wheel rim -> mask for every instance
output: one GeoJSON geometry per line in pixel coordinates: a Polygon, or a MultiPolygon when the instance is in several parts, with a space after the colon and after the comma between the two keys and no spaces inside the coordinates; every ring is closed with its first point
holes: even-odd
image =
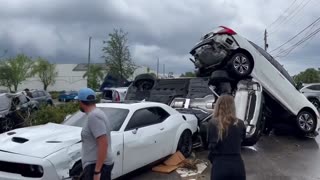
{"type": "Polygon", "coordinates": [[[314,125],[314,122],[311,115],[304,113],[306,114],[301,114],[299,118],[298,119],[299,125],[301,129],[307,132],[312,130],[314,125]]]}
{"type": "Polygon", "coordinates": [[[190,154],[192,147],[190,140],[191,140],[187,133],[186,133],[181,137],[181,141],[179,143],[179,148],[180,146],[179,150],[184,156],[188,156],[190,154]]]}
{"type": "Polygon", "coordinates": [[[233,62],[233,66],[237,71],[238,72],[241,74],[245,74],[249,71],[250,65],[250,63],[248,59],[244,56],[236,56],[233,62]]]}

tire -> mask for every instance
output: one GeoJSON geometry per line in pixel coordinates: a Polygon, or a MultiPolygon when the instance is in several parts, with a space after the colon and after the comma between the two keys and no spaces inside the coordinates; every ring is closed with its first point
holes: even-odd
{"type": "Polygon", "coordinates": [[[237,53],[233,55],[231,59],[228,63],[228,67],[234,77],[238,79],[242,79],[248,77],[251,73],[253,69],[253,63],[248,56],[242,53],[237,53]]]}
{"type": "Polygon", "coordinates": [[[188,158],[191,155],[192,151],[192,135],[190,131],[189,130],[185,130],[180,137],[177,148],[177,151],[180,151],[184,156],[184,157],[188,158]]]}
{"type": "Polygon", "coordinates": [[[317,122],[315,116],[311,113],[307,111],[303,110],[297,115],[296,119],[296,123],[298,130],[302,135],[306,135],[313,132],[316,128],[316,124],[317,122]]]}
{"type": "Polygon", "coordinates": [[[315,106],[318,111],[319,111],[320,107],[320,101],[318,99],[314,98],[309,98],[309,101],[315,106]]]}
{"type": "Polygon", "coordinates": [[[133,85],[137,87],[139,89],[151,90],[155,84],[156,79],[153,75],[149,74],[140,74],[142,75],[138,75],[135,79],[133,83],[133,85]]]}

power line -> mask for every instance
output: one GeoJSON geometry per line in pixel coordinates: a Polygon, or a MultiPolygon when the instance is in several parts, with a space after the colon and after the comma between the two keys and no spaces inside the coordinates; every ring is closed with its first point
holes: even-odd
{"type": "Polygon", "coordinates": [[[294,0],[290,6],[281,14],[278,18],[269,25],[269,29],[271,29],[272,25],[274,25],[277,21],[281,19],[286,12],[294,5],[297,0],[294,0]]]}
{"type": "Polygon", "coordinates": [[[274,28],[273,28],[274,30],[270,32],[270,35],[275,33],[275,32],[279,31],[279,28],[277,28],[284,24],[286,24],[302,10],[311,0],[307,1],[301,1],[301,3],[294,9],[292,9],[294,10],[290,12],[288,16],[287,16],[274,28]],[[302,3],[307,2],[304,4],[302,3]]]}
{"type": "Polygon", "coordinates": [[[313,37],[320,32],[320,28],[317,29],[305,37],[303,38],[299,41],[293,45],[284,50],[280,51],[275,57],[284,57],[291,53],[292,51],[300,45],[307,41],[313,37]],[[284,55],[281,55],[282,54],[284,55]]]}
{"type": "Polygon", "coordinates": [[[271,51],[269,52],[271,53],[277,50],[285,45],[294,39],[306,30],[316,23],[320,20],[320,17],[318,18],[313,22],[305,28],[299,32],[294,36],[284,43],[271,51]]]}
{"type": "MultiPolygon", "coordinates": [[[[275,22],[278,22],[282,17],[283,19],[283,17],[287,11],[289,11],[293,5],[294,5],[297,0],[294,0],[289,7],[282,12],[275,21],[274,21],[269,25],[266,27],[268,30],[271,30],[273,25],[277,23],[275,22]]],[[[259,36],[256,36],[254,41],[257,41],[259,38],[260,40],[259,39],[259,43],[262,39],[260,39],[260,34],[259,36]]]]}

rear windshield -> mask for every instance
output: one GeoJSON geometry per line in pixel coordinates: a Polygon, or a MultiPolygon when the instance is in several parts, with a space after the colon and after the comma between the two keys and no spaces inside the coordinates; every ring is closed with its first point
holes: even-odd
{"type": "MultiPolygon", "coordinates": [[[[109,120],[112,127],[112,131],[119,131],[129,112],[129,110],[127,109],[114,108],[98,107],[99,108],[105,113],[109,120]]],[[[84,113],[80,111],[78,111],[68,119],[61,124],[67,125],[81,127],[83,127],[85,122],[87,121],[87,115],[84,113]]]]}
{"type": "Polygon", "coordinates": [[[264,56],[275,68],[277,68],[280,73],[295,87],[296,87],[296,85],[293,79],[280,63],[276,60],[269,54],[264,50],[260,47],[254,43],[250,41],[249,41],[258,52],[260,52],[260,54],[264,56]]]}
{"type": "Polygon", "coordinates": [[[112,96],[113,92],[112,90],[104,90],[103,94],[103,98],[107,100],[112,100],[112,96]]]}

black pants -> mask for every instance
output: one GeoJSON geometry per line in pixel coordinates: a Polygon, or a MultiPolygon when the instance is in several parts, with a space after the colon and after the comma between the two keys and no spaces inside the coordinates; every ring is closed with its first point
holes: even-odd
{"type": "MultiPolygon", "coordinates": [[[[84,168],[81,180],[93,180],[95,167],[95,164],[90,164],[92,165],[89,165],[84,168]]],[[[111,180],[111,172],[113,168],[114,165],[113,164],[111,165],[105,165],[105,163],[102,167],[101,172],[101,176],[100,180],[111,180]]]]}
{"type": "Polygon", "coordinates": [[[238,156],[222,156],[214,157],[212,160],[211,179],[212,180],[246,180],[246,176],[244,163],[240,155],[236,155],[238,156]]]}

